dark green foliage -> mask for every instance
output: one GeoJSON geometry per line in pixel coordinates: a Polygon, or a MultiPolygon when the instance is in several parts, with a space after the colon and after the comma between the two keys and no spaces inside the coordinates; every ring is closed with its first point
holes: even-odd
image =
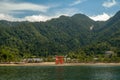
{"type": "Polygon", "coordinates": [[[19,50],[15,48],[11,48],[6,46],[2,46],[1,48],[0,46],[0,62],[5,62],[18,61],[20,60],[19,50]]]}
{"type": "MultiPolygon", "coordinates": [[[[80,49],[81,51],[75,53],[82,54],[82,56],[76,56],[73,54],[70,54],[70,56],[72,55],[72,57],[79,57],[83,58],[83,56],[87,55],[91,56],[91,54],[104,54],[105,51],[107,51],[111,50],[119,54],[120,56],[120,12],[119,12],[109,20],[105,22],[100,22],[102,21],[96,22],[92,20],[88,17],[82,14],[77,14],[71,17],[65,16],[61,16],[58,18],[54,19],[44,22],[14,22],[4,21],[0,21],[0,45],[1,47],[4,46],[10,48],[7,50],[12,49],[13,49],[14,52],[14,49],[18,50],[17,55],[19,55],[19,57],[24,57],[29,54],[32,55],[39,56],[43,56],[45,57],[53,55],[58,55],[60,54],[65,55],[69,53],[70,52],[74,52],[79,50],[80,49]],[[92,30],[90,30],[91,25],[92,26],[94,26],[92,30]]],[[[11,52],[8,51],[4,52],[3,48],[1,48],[1,56],[5,59],[14,57],[17,54],[11,55],[11,52]]]]}

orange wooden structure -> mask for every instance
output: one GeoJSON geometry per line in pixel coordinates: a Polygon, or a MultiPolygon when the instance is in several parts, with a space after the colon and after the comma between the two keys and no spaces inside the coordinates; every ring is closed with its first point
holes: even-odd
{"type": "Polygon", "coordinates": [[[64,57],[62,56],[56,56],[56,64],[63,64],[64,62],[64,57]]]}

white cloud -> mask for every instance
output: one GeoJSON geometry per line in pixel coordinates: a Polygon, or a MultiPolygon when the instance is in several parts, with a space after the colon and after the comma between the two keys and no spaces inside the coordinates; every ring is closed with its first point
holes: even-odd
{"type": "Polygon", "coordinates": [[[82,1],[80,0],[76,0],[71,4],[69,5],[72,6],[80,4],[82,1]]]}
{"type": "Polygon", "coordinates": [[[54,17],[42,15],[33,15],[31,16],[26,16],[24,19],[24,20],[32,22],[33,22],[46,21],[51,19],[52,18],[54,17]]]}
{"type": "Polygon", "coordinates": [[[95,16],[91,16],[90,18],[96,21],[104,21],[108,20],[111,16],[105,13],[95,16]]]}
{"type": "Polygon", "coordinates": [[[53,18],[57,18],[62,15],[69,16],[73,15],[73,14],[81,12],[77,9],[75,8],[63,8],[65,9],[60,9],[56,11],[53,15],[49,16],[43,15],[37,15],[27,16],[26,15],[25,20],[32,22],[45,21],[49,20],[53,18]]]}
{"type": "Polygon", "coordinates": [[[13,17],[9,15],[5,14],[2,14],[1,12],[0,16],[0,20],[13,20],[13,17]]]}
{"type": "MultiPolygon", "coordinates": [[[[15,21],[25,21],[36,22],[49,20],[53,18],[56,18],[62,15],[70,16],[76,13],[77,13],[81,12],[76,8],[70,8],[56,9],[54,12],[50,13],[52,15],[48,16],[42,13],[47,13],[47,11],[51,8],[58,6],[58,4],[53,6],[54,5],[46,5],[48,6],[44,5],[40,5],[27,2],[18,2],[15,0],[1,0],[0,5],[0,20],[15,21]],[[40,14],[39,15],[35,15],[27,16],[26,13],[27,9],[29,11],[36,11],[38,12],[39,10],[40,14]],[[20,15],[21,14],[25,14],[24,16],[26,17],[18,18],[11,15],[15,15],[14,14],[20,15]],[[42,14],[44,15],[41,15],[42,14]]],[[[75,0],[74,4],[71,5],[75,5],[79,4],[83,1],[85,0],[75,0]]]]}
{"type": "Polygon", "coordinates": [[[13,16],[6,14],[1,13],[3,14],[0,14],[0,20],[14,21],[25,21],[36,22],[45,21],[49,20],[53,18],[57,18],[62,15],[68,16],[72,16],[71,15],[81,12],[77,9],[75,8],[63,8],[65,9],[60,9],[56,11],[56,12],[49,16],[45,15],[40,15],[42,14],[36,15],[26,16],[22,18],[17,18],[13,16]]]}
{"type": "MultiPolygon", "coordinates": [[[[49,20],[53,18],[57,18],[62,15],[70,16],[73,14],[69,14],[69,10],[63,13],[61,12],[62,13],[59,12],[51,16],[43,15],[34,15],[28,16],[21,18],[16,18],[10,15],[6,14],[0,14],[0,20],[14,21],[25,21],[36,22],[45,21],[49,20]],[[67,14],[67,12],[68,12],[68,13],[67,14]]],[[[90,18],[96,21],[104,21],[108,20],[111,16],[105,13],[102,14],[94,16],[90,16],[90,18]]]]}
{"type": "Polygon", "coordinates": [[[10,15],[6,14],[0,13],[0,20],[4,20],[11,21],[26,21],[24,19],[20,18],[16,18],[10,15]]]}
{"type": "Polygon", "coordinates": [[[46,12],[50,7],[49,6],[41,5],[30,3],[19,3],[7,1],[2,1],[4,2],[0,2],[0,12],[5,13],[14,12],[15,11],[24,10],[37,11],[46,12]]]}
{"type": "Polygon", "coordinates": [[[2,14],[1,12],[0,16],[0,20],[5,20],[14,22],[15,21],[23,21],[36,22],[44,21],[51,20],[49,19],[60,17],[58,16],[52,16],[40,15],[36,15],[28,16],[21,18],[16,18],[12,16],[7,14],[2,14]]]}
{"type": "Polygon", "coordinates": [[[105,1],[102,5],[104,7],[109,8],[117,4],[116,0],[109,0],[105,1]]]}

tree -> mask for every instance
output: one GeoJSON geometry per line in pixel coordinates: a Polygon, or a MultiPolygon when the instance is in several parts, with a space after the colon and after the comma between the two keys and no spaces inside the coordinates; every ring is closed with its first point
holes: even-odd
{"type": "Polygon", "coordinates": [[[14,62],[19,60],[20,58],[19,54],[19,50],[15,48],[11,48],[6,46],[2,46],[0,49],[0,61],[3,62],[14,62]]]}

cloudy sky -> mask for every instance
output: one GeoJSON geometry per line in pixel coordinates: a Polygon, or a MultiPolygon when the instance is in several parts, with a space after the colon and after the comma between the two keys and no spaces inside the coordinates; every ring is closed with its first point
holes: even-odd
{"type": "Polygon", "coordinates": [[[56,18],[60,16],[61,15],[71,16],[75,14],[80,13],[84,14],[88,16],[92,19],[96,21],[104,21],[108,19],[112,16],[118,11],[120,10],[120,0],[0,0],[0,20],[17,21],[29,21],[33,22],[40,21],[44,21],[48,20],[52,18],[56,18]]]}

